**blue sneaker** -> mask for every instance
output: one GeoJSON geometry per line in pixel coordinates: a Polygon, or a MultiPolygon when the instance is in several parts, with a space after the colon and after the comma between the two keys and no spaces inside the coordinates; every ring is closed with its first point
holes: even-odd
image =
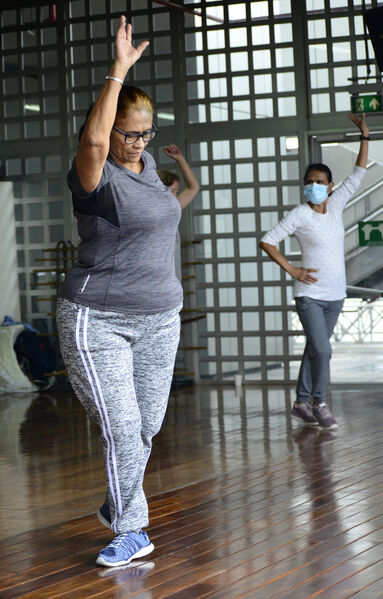
{"type": "Polygon", "coordinates": [[[97,516],[100,522],[105,526],[110,529],[111,529],[111,518],[109,506],[107,502],[103,502],[105,503],[100,507],[96,513],[97,516]]]}
{"type": "Polygon", "coordinates": [[[145,531],[139,531],[138,533],[134,532],[123,533],[116,536],[114,540],[104,549],[100,552],[96,562],[99,565],[113,567],[127,564],[134,559],[144,557],[153,551],[154,547],[145,531]]]}

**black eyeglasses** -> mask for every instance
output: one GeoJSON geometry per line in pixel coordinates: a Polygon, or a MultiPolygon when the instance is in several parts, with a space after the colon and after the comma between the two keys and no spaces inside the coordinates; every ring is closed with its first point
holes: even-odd
{"type": "Polygon", "coordinates": [[[152,123],[152,128],[141,133],[135,132],[133,131],[129,132],[125,132],[114,126],[112,128],[122,134],[125,138],[125,144],[132,144],[137,142],[141,137],[145,143],[150,141],[157,135],[158,131],[157,127],[152,123]]]}

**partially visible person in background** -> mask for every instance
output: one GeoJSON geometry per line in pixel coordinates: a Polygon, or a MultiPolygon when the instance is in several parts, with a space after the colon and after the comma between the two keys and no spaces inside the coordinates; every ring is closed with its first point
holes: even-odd
{"type": "Polygon", "coordinates": [[[351,114],[349,118],[360,130],[360,148],[353,171],[334,192],[331,169],[326,165],[319,163],[312,163],[307,167],[304,177],[304,194],[306,202],[295,207],[284,218],[262,237],[260,246],[272,260],[295,279],[294,294],[297,312],[306,336],[306,344],[299,373],[296,391],[296,399],[291,413],[294,418],[308,426],[319,426],[329,430],[337,428],[337,423],[326,402],[327,389],[329,378],[329,365],[332,352],[330,342],[331,337],[346,296],[346,276],[344,252],[344,226],[342,220],[342,213],[347,203],[358,189],[366,172],[368,153],[369,130],[364,114],[360,116],[351,114]],[[299,242],[302,256],[302,266],[298,267],[291,263],[282,255],[277,246],[290,235],[294,235],[299,242]],[[313,402],[312,406],[310,400],[312,396],[313,402]]]}
{"type": "MultiPolygon", "coordinates": [[[[169,157],[176,161],[180,169],[183,179],[186,188],[179,194],[179,178],[177,173],[167,170],[158,170],[157,172],[161,180],[177,198],[180,204],[182,211],[196,196],[200,189],[199,183],[193,172],[179,148],[176,145],[173,144],[163,147],[163,152],[169,157]]],[[[176,236],[175,259],[175,268],[178,279],[182,281],[181,264],[181,240],[178,230],[176,236]]]]}
{"type": "Polygon", "coordinates": [[[173,144],[163,147],[163,152],[170,158],[176,161],[181,172],[185,186],[185,189],[179,194],[179,178],[177,174],[171,171],[165,170],[157,170],[158,174],[163,183],[164,183],[177,198],[183,210],[197,195],[200,189],[199,183],[193,172],[179,148],[176,145],[173,144]]]}

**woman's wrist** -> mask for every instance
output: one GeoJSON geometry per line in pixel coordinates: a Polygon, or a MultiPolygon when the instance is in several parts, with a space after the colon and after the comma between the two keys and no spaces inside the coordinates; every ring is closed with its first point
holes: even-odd
{"type": "Polygon", "coordinates": [[[296,273],[296,269],[292,264],[288,263],[285,270],[290,276],[294,277],[296,273]]]}
{"type": "Polygon", "coordinates": [[[115,61],[111,67],[108,74],[110,76],[116,77],[124,81],[125,78],[130,68],[130,65],[123,63],[118,60],[115,60],[115,61]]]}

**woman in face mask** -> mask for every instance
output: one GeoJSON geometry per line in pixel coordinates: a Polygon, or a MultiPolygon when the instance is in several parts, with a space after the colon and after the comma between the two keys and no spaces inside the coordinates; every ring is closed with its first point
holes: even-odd
{"type": "Polygon", "coordinates": [[[342,219],[343,209],[358,188],[366,171],[368,151],[369,130],[365,120],[365,116],[349,115],[350,120],[360,129],[360,149],[353,171],[333,193],[332,171],[324,164],[309,164],[304,177],[304,194],[307,201],[291,210],[278,224],[262,237],[260,247],[278,264],[295,279],[294,292],[297,311],[305,333],[307,341],[302,360],[296,390],[296,400],[292,409],[292,416],[307,426],[319,426],[328,430],[337,428],[337,423],[326,403],[326,394],[328,382],[331,347],[329,341],[341,310],[346,293],[346,282],[344,256],[344,229],[342,219]],[[302,267],[293,266],[278,250],[277,245],[289,235],[294,235],[299,242],[302,258],[302,267]],[[309,401],[312,396],[313,406],[309,401]]]}

